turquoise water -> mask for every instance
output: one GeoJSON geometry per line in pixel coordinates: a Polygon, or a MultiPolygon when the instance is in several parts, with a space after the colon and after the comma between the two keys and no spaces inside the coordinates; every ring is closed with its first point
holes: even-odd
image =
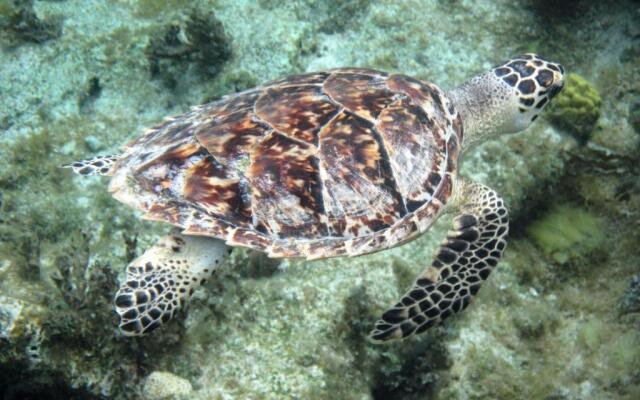
{"type": "Polygon", "coordinates": [[[572,1],[559,6],[549,1],[209,1],[24,1],[0,0],[0,392],[4,399],[42,398],[331,399],[633,399],[640,397],[638,226],[640,219],[639,153],[640,149],[640,9],[635,1],[606,2],[572,1]],[[107,177],[80,177],[58,166],[78,159],[113,153],[164,117],[286,75],[346,66],[366,67],[402,73],[433,82],[446,91],[513,56],[532,51],[565,65],[566,89],[530,128],[519,134],[501,136],[464,154],[460,174],[492,187],[504,197],[511,214],[509,248],[469,309],[413,339],[377,346],[366,339],[376,320],[411,284],[428,263],[451,223],[451,216],[445,216],[423,236],[403,246],[358,258],[315,261],[273,260],[244,249],[235,250],[226,265],[194,293],[189,309],[146,338],[126,338],[120,334],[112,300],[128,264],[170,230],[168,225],[145,220],[109,195],[107,177]]]}

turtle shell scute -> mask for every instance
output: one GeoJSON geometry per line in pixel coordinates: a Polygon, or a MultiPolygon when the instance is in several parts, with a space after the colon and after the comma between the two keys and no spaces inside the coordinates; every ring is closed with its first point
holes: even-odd
{"type": "Polygon", "coordinates": [[[304,257],[308,259],[366,254],[401,244],[424,232],[442,211],[452,192],[462,134],[461,118],[447,97],[437,86],[407,76],[360,68],[344,68],[314,73],[296,75],[272,81],[256,88],[196,107],[182,115],[170,118],[146,131],[144,135],[127,145],[110,184],[110,190],[117,199],[143,212],[145,218],[167,222],[182,228],[186,234],[217,237],[230,244],[261,250],[275,257],[304,257]]]}

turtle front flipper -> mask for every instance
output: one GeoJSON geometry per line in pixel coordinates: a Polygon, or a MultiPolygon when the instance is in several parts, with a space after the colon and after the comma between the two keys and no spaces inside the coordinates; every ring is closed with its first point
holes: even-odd
{"type": "Polygon", "coordinates": [[[453,229],[448,234],[446,240],[442,243],[431,264],[418,278],[411,289],[393,307],[386,311],[376,323],[370,335],[371,339],[379,342],[402,338],[421,333],[452,315],[466,308],[498,262],[506,246],[506,238],[508,231],[508,212],[503,201],[496,192],[481,184],[465,182],[461,180],[458,184],[456,199],[459,204],[458,213],[453,222],[453,229]]]}
{"type": "Polygon", "coordinates": [[[194,291],[211,276],[214,271],[230,253],[230,248],[223,241],[213,238],[172,234],[164,237],[142,255],[128,265],[126,280],[116,293],[115,300],[116,311],[120,317],[120,330],[127,336],[143,336],[171,319],[178,310],[185,307],[194,291]]]}
{"type": "Polygon", "coordinates": [[[83,160],[76,161],[71,163],[62,165],[61,168],[71,168],[76,173],[84,176],[97,175],[103,175],[108,176],[112,175],[113,171],[112,167],[122,156],[117,154],[115,155],[98,156],[83,160]]]}

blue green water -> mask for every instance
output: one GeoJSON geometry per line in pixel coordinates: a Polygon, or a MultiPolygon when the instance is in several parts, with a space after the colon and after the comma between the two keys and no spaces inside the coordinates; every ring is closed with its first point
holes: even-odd
{"type": "Polygon", "coordinates": [[[594,2],[508,1],[359,1],[96,0],[26,1],[0,0],[0,395],[6,399],[40,398],[337,399],[632,399],[640,398],[638,227],[640,220],[640,83],[640,9],[635,1],[594,2]],[[452,221],[445,215],[427,234],[403,246],[358,258],[315,261],[272,260],[244,249],[235,251],[226,266],[195,292],[188,310],[148,337],[134,340],[120,335],[112,301],[127,264],[171,229],[165,224],[147,221],[110,196],[105,177],[79,177],[58,166],[78,159],[114,153],[164,117],[281,76],[345,66],[366,67],[405,74],[437,84],[445,91],[513,56],[532,51],[563,64],[568,75],[565,90],[531,127],[519,134],[500,137],[466,153],[459,173],[496,189],[505,199],[511,214],[509,248],[469,309],[417,337],[388,345],[373,345],[366,338],[376,320],[409,286],[428,263],[452,221]]]}

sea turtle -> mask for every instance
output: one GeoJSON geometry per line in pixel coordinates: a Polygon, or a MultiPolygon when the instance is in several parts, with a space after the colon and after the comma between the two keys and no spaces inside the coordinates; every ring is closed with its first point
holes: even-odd
{"type": "Polygon", "coordinates": [[[181,116],[168,118],[125,146],[122,154],[88,159],[66,165],[81,175],[111,175],[110,190],[116,199],[143,212],[144,218],[168,222],[182,230],[163,238],[127,267],[126,279],[115,295],[115,308],[120,317],[120,329],[126,336],[144,335],[170,320],[188,301],[194,291],[217,269],[234,245],[263,251],[272,257],[299,257],[309,259],[368,254],[402,244],[425,232],[444,211],[456,213],[451,230],[432,260],[405,295],[376,322],[370,338],[375,341],[404,338],[421,332],[466,308],[505,250],[509,213],[498,193],[488,187],[457,176],[459,156],[478,143],[502,133],[525,130],[563,86],[563,66],[526,53],[473,78],[447,93],[433,84],[404,75],[359,68],[343,68],[291,76],[196,107],[181,116]]]}

